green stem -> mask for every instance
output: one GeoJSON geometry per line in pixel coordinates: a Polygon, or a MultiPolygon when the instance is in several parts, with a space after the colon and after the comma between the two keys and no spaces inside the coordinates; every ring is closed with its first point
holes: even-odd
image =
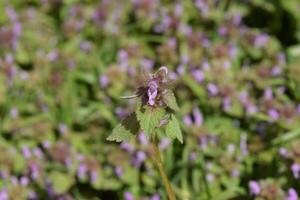
{"type": "Polygon", "coordinates": [[[166,189],[169,200],[176,200],[175,194],[168,178],[165,171],[161,157],[158,145],[157,143],[156,134],[153,134],[152,143],[153,141],[154,156],[154,160],[157,166],[159,171],[162,178],[163,183],[165,188],[166,189]]]}

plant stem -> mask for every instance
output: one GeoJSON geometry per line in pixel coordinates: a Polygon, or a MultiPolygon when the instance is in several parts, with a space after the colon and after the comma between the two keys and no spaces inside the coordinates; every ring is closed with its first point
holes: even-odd
{"type": "Polygon", "coordinates": [[[153,142],[154,156],[154,160],[157,166],[159,171],[162,178],[163,183],[165,188],[166,189],[169,200],[176,200],[175,194],[168,178],[165,171],[161,157],[160,152],[158,146],[156,136],[157,138],[156,134],[153,134],[153,139],[152,137],[153,142]]]}

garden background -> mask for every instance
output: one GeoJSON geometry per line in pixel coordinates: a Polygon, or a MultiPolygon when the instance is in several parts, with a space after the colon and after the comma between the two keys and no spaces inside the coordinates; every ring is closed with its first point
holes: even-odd
{"type": "Polygon", "coordinates": [[[123,100],[120,96],[131,95],[142,82],[145,73],[152,73],[161,66],[167,66],[172,84],[180,109],[177,114],[183,133],[184,142],[172,141],[161,134],[160,148],[163,153],[164,163],[178,199],[183,200],[240,200],[244,199],[275,200],[297,200],[300,185],[300,0],[184,0],[180,1],[162,0],[0,0],[0,199],[57,199],[61,200],[82,199],[123,200],[163,200],[167,199],[160,177],[152,161],[148,140],[141,131],[134,140],[118,143],[105,140],[115,125],[135,108],[135,100],[123,100]]]}

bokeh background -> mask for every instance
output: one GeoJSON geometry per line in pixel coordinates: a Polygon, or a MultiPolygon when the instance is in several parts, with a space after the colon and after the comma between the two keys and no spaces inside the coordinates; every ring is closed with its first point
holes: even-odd
{"type": "Polygon", "coordinates": [[[82,199],[123,200],[163,200],[167,198],[158,173],[150,157],[149,142],[142,132],[134,140],[122,143],[108,142],[106,138],[117,123],[134,109],[135,100],[120,100],[120,96],[132,94],[142,81],[143,73],[153,72],[162,65],[167,66],[180,109],[178,115],[184,135],[184,144],[170,140],[161,135],[160,145],[168,175],[180,200],[243,200],[247,199],[272,200],[297,200],[300,189],[299,175],[300,167],[300,0],[185,0],[179,1],[159,0],[0,0],[0,193],[0,199],[57,199],[61,200],[82,199]]]}

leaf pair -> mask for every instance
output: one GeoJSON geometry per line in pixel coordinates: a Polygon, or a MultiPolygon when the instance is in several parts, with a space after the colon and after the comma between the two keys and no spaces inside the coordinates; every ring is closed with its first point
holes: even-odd
{"type": "Polygon", "coordinates": [[[140,102],[137,103],[136,112],[132,113],[113,129],[112,134],[106,140],[119,142],[129,140],[137,134],[140,129],[144,131],[147,137],[150,138],[155,133],[157,129],[162,127],[161,122],[167,118],[168,122],[165,127],[166,136],[172,139],[178,139],[182,144],[183,139],[180,127],[178,121],[172,111],[178,111],[179,109],[176,100],[175,96],[171,90],[166,90],[166,91],[163,97],[164,102],[169,109],[169,110],[164,107],[158,107],[160,106],[155,107],[147,105],[144,105],[140,102]]]}

